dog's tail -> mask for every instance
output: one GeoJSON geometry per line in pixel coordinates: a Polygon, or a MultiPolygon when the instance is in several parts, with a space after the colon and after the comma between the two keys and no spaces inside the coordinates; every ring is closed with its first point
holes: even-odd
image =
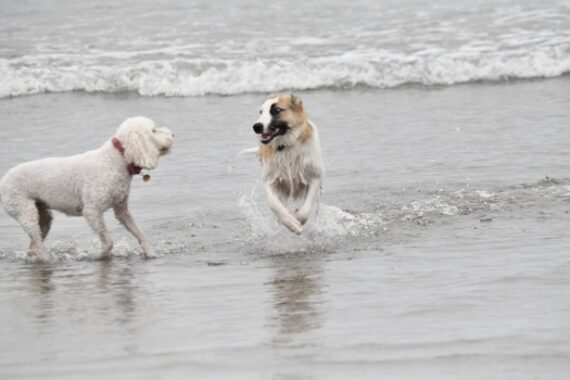
{"type": "Polygon", "coordinates": [[[256,154],[256,156],[259,152],[259,147],[254,147],[256,148],[251,148],[243,150],[239,153],[239,155],[256,154]]]}

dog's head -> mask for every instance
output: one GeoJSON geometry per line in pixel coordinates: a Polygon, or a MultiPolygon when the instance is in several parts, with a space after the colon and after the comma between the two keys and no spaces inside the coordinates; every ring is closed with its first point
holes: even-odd
{"type": "Polygon", "coordinates": [[[256,134],[260,135],[260,141],[264,144],[269,144],[276,138],[293,132],[301,127],[306,117],[304,111],[301,98],[292,95],[280,95],[271,97],[263,103],[259,112],[260,116],[257,122],[253,125],[253,129],[256,134]]]}
{"type": "Polygon", "coordinates": [[[116,136],[124,146],[124,156],[127,162],[145,169],[154,169],[158,163],[158,157],[168,153],[174,141],[174,135],[170,129],[163,127],[160,128],[156,126],[155,122],[145,117],[133,117],[125,120],[120,126],[117,131],[116,136]]]}

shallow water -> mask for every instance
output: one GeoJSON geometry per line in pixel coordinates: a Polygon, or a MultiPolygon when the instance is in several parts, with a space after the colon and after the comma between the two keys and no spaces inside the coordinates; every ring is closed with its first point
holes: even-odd
{"type": "Polygon", "coordinates": [[[256,143],[250,127],[263,96],[180,98],[150,98],[128,95],[55,94],[0,100],[2,146],[0,172],[16,163],[53,154],[70,154],[92,148],[106,140],[125,116],[143,113],[174,129],[178,137],[172,155],[164,157],[148,184],[135,177],[131,201],[133,212],[161,257],[152,261],[143,260],[134,241],[107,215],[117,245],[111,262],[92,261],[98,243],[82,219],[57,215],[47,246],[54,262],[40,265],[25,254],[27,240],[14,221],[0,214],[0,337],[0,372],[3,378],[146,378],[165,377],[236,378],[376,378],[380,375],[398,378],[565,378],[570,366],[569,272],[570,182],[568,175],[568,77],[503,85],[468,85],[434,89],[418,88],[349,92],[323,91],[302,93],[307,109],[321,131],[327,171],[320,209],[300,239],[278,226],[268,211],[259,188],[259,164],[251,157],[237,157],[237,152],[256,143]]]}
{"type": "Polygon", "coordinates": [[[128,378],[319,379],[435,378],[440,379],[567,379],[570,368],[570,216],[569,133],[570,107],[570,10],[566,1],[442,1],[429,5],[414,1],[353,1],[348,9],[343,2],[191,2],[143,2],[3,2],[0,26],[0,175],[19,162],[82,152],[105,143],[125,117],[143,114],[176,131],[173,153],[163,158],[147,184],[138,176],[132,185],[131,210],[160,257],[144,261],[134,240],[107,214],[107,221],[115,241],[112,261],[96,261],[98,241],[82,219],[58,215],[46,244],[52,260],[40,264],[26,253],[27,239],[15,221],[0,213],[0,379],[128,378]],[[256,144],[251,128],[267,91],[296,90],[320,131],[326,169],[321,206],[299,238],[275,222],[261,194],[258,161],[237,153],[256,144]]]}

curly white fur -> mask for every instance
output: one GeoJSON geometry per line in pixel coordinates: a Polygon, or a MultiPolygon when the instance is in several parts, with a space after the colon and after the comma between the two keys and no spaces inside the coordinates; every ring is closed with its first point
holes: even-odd
{"type": "Polygon", "coordinates": [[[158,157],[167,153],[173,142],[174,136],[168,128],[157,128],[152,120],[142,117],[128,118],[121,124],[115,135],[124,148],[124,155],[109,140],[98,149],[74,156],[58,158],[47,158],[18,165],[9,171],[0,181],[0,199],[7,213],[18,221],[31,239],[30,249],[41,259],[46,259],[47,255],[43,243],[50,230],[52,219],[51,210],[56,210],[71,216],[84,216],[90,226],[98,235],[102,243],[101,252],[102,256],[108,255],[112,249],[113,243],[104,223],[103,212],[112,207],[117,218],[138,240],[146,257],[154,257],[155,253],[134,221],[128,209],[128,197],[132,176],[129,172],[128,165],[132,164],[145,169],[154,169],[158,163],[158,157]]]}

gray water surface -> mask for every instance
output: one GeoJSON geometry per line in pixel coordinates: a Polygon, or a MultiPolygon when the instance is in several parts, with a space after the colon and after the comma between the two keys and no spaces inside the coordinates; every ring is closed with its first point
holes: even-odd
{"type": "Polygon", "coordinates": [[[136,243],[108,214],[106,218],[115,242],[112,261],[97,261],[98,241],[82,219],[57,215],[46,245],[52,260],[41,264],[25,252],[29,242],[17,223],[0,210],[0,379],[380,379],[568,379],[570,371],[570,154],[570,3],[565,0],[451,0],[312,1],[128,0],[20,1],[0,0],[0,175],[22,161],[84,152],[108,141],[124,118],[143,114],[176,131],[173,153],[162,158],[149,183],[134,177],[130,199],[132,211],[160,258],[144,260],[136,243]],[[262,195],[258,160],[237,153],[258,144],[251,127],[268,93],[291,91],[302,97],[309,115],[320,131],[326,168],[321,205],[299,238],[275,222],[262,195]]]}
{"type": "Polygon", "coordinates": [[[256,143],[250,128],[263,97],[255,94],[228,97],[148,98],[125,94],[55,94],[0,100],[1,130],[0,173],[19,162],[51,155],[66,155],[97,147],[109,138],[124,117],[143,113],[177,132],[174,152],[163,158],[148,184],[135,177],[131,197],[132,211],[161,258],[144,261],[134,240],[107,215],[116,245],[111,262],[93,261],[98,242],[82,219],[56,215],[53,233],[46,242],[53,262],[41,265],[26,255],[27,239],[15,221],[0,213],[0,373],[3,378],[242,378],[246,379],[355,378],[566,378],[570,365],[569,238],[570,182],[568,178],[568,77],[558,79],[500,85],[479,84],[430,89],[420,88],[344,92],[326,91],[300,93],[312,120],[320,127],[327,171],[320,210],[302,237],[293,236],[275,222],[260,192],[259,165],[254,158],[237,156],[237,152],[256,143]]]}

